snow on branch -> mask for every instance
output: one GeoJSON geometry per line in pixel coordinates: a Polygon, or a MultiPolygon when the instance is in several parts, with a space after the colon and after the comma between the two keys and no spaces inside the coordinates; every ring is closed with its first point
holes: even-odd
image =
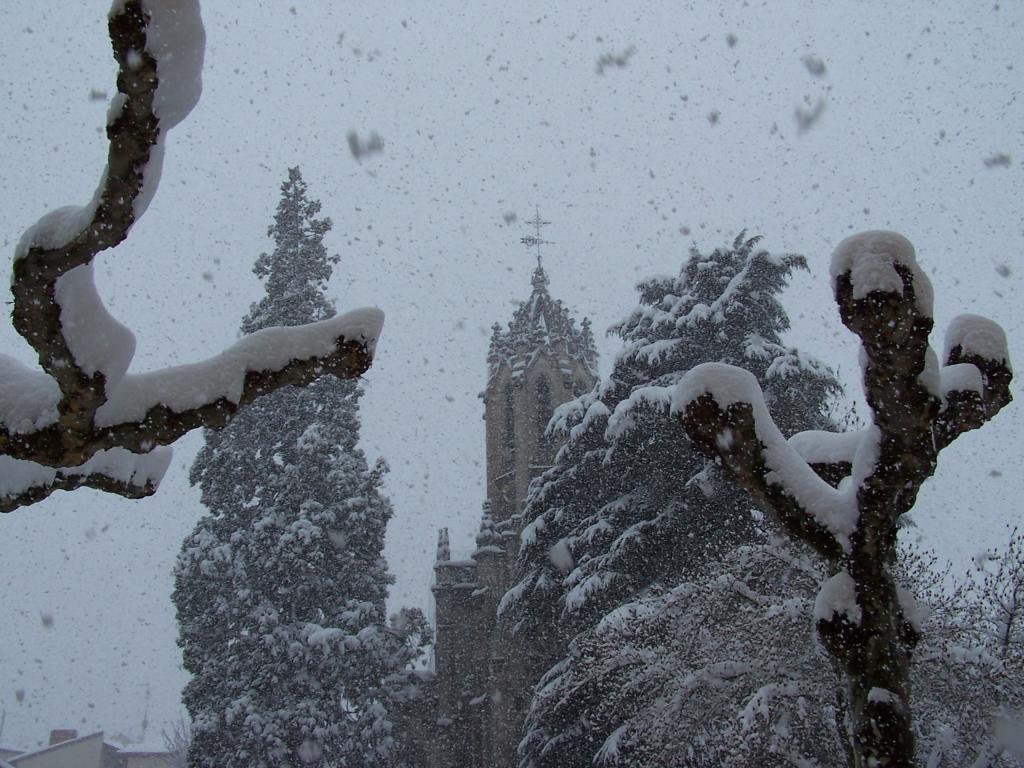
{"type": "Polygon", "coordinates": [[[945,447],[963,432],[978,428],[988,419],[1011,401],[1010,384],[1012,373],[1005,334],[1000,326],[988,319],[966,313],[954,319],[947,329],[944,347],[945,366],[941,371],[940,380],[943,398],[943,407],[936,420],[935,435],[940,447],[945,447]]]}
{"type": "Polygon", "coordinates": [[[118,70],[116,92],[107,114],[108,160],[95,193],[88,205],[52,210],[25,231],[15,250],[12,282],[14,327],[36,351],[42,371],[33,370],[8,357],[0,356],[0,508],[4,512],[40,500],[55,490],[91,487],[133,498],[153,494],[169,462],[169,452],[160,449],[194,428],[223,426],[239,407],[281,386],[304,386],[325,373],[344,378],[357,377],[370,367],[384,316],[377,310],[361,310],[307,326],[269,329],[250,335],[211,360],[141,375],[128,374],[136,343],[133,334],[108,313],[94,285],[92,263],[97,254],[122,242],[152,200],[159,182],[167,131],[185,118],[199,100],[205,37],[197,0],[114,0],[109,15],[109,33],[118,70]]]}
{"type": "Polygon", "coordinates": [[[153,493],[170,463],[172,452],[168,447],[158,447],[145,454],[135,454],[123,448],[113,448],[96,452],[89,460],[77,467],[63,468],[45,467],[33,462],[0,455],[0,512],[5,512],[43,500],[56,490],[71,491],[84,486],[129,498],[142,498],[153,493]]]}
{"type": "Polygon", "coordinates": [[[721,459],[749,491],[780,513],[785,525],[821,552],[836,550],[821,539],[826,533],[842,551],[848,551],[849,537],[857,524],[857,493],[864,484],[885,481],[894,492],[894,518],[908,510],[919,484],[934,471],[935,453],[962,432],[978,427],[1010,401],[1009,383],[1012,375],[1004,332],[996,323],[976,316],[961,316],[951,323],[945,343],[946,365],[940,369],[927,341],[932,329],[932,287],[915,260],[913,247],[903,236],[889,232],[868,232],[848,238],[837,247],[832,262],[833,286],[843,322],[861,338],[864,386],[876,425],[860,433],[838,434],[805,431],[786,441],[773,423],[756,379],[744,370],[717,363],[704,364],[691,370],[675,389],[672,407],[694,440],[721,459]],[[845,467],[851,480],[838,489],[834,470],[845,467]],[[899,459],[897,477],[884,477],[894,472],[891,459],[899,459]],[[904,480],[913,480],[913,494],[907,494],[904,480]]]}
{"type": "MultiPolygon", "coordinates": [[[[690,437],[709,452],[720,456],[726,467],[757,500],[775,512],[789,532],[825,556],[834,558],[850,548],[850,536],[856,524],[856,504],[848,491],[839,491],[817,475],[799,453],[783,436],[770,416],[760,387],[754,375],[744,369],[721,363],[706,363],[693,368],[676,387],[673,394],[672,413],[681,417],[690,437]]],[[[869,463],[873,457],[865,453],[861,463],[869,463]]]]}
{"type": "Polygon", "coordinates": [[[915,747],[909,708],[909,660],[919,634],[892,578],[899,518],[913,507],[921,484],[935,472],[938,453],[962,433],[979,427],[1010,402],[1012,372],[1003,329],[988,319],[967,315],[953,320],[946,335],[943,366],[928,343],[932,328],[933,287],[917,263],[913,245],[894,232],[873,231],[851,236],[837,246],[831,262],[832,286],[843,324],[860,338],[863,384],[873,423],[864,431],[848,435],[801,433],[786,442],[770,416],[756,378],[746,371],[723,364],[702,364],[689,372],[674,389],[672,406],[693,441],[720,460],[739,483],[780,520],[790,535],[811,546],[829,562],[832,576],[822,587],[817,606],[817,626],[823,644],[848,674],[856,746],[864,764],[913,765],[915,747]]]}

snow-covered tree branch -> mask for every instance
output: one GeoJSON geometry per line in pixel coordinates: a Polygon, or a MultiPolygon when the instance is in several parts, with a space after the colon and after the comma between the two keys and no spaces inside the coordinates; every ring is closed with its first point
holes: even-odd
{"type": "MultiPolygon", "coordinates": [[[[746,768],[750,766],[854,766],[842,673],[814,637],[812,613],[826,564],[786,537],[775,535],[769,523],[753,540],[704,565],[692,578],[665,590],[654,590],[618,607],[572,641],[565,656],[544,676],[529,716],[523,748],[528,766],[598,765],[619,768],[679,765],[714,768],[746,768]]],[[[922,632],[911,666],[919,765],[933,768],[1021,766],[1020,714],[1024,693],[1024,648],[1019,625],[1004,646],[1007,597],[1024,588],[1021,537],[1015,533],[1006,549],[985,554],[977,573],[955,579],[927,553],[902,547],[896,574],[899,583],[914,593],[921,605],[922,632]]]]}
{"type": "Polygon", "coordinates": [[[899,591],[890,572],[896,560],[896,535],[900,517],[912,508],[921,484],[935,472],[938,452],[963,432],[979,427],[1011,400],[1009,385],[1012,376],[1004,332],[989,320],[965,314],[952,322],[946,336],[944,367],[928,344],[932,326],[932,286],[917,264],[912,243],[897,233],[873,231],[853,236],[840,243],[832,258],[833,288],[843,323],[861,338],[864,390],[874,423],[860,433],[844,436],[804,433],[787,441],[773,422],[756,379],[746,371],[717,363],[696,367],[676,387],[672,404],[692,440],[718,457],[742,486],[774,513],[793,537],[805,542],[826,558],[832,576],[823,583],[814,608],[819,637],[847,675],[858,765],[912,766],[916,752],[911,720],[908,668],[918,633],[909,597],[899,591]]]}
{"type": "Polygon", "coordinates": [[[13,266],[13,325],[37,353],[42,372],[0,354],[0,512],[36,502],[56,490],[87,486],[133,498],[153,493],[169,462],[169,449],[162,448],[196,427],[222,427],[241,405],[285,385],[304,386],[327,372],[341,378],[357,377],[370,366],[383,317],[377,309],[361,310],[298,328],[268,328],[245,338],[221,354],[202,362],[140,375],[127,373],[134,353],[134,335],[107,312],[94,286],[92,264],[97,254],[122,242],[154,196],[159,180],[167,131],[185,118],[199,100],[205,37],[197,0],[114,0],[109,17],[110,38],[118,67],[117,90],[107,114],[108,160],[95,194],[88,205],[51,210],[23,234],[17,246],[13,266]]]}

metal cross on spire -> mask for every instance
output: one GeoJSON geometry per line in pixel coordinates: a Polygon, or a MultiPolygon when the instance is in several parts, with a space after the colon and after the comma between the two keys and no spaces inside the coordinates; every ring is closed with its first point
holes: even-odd
{"type": "Polygon", "coordinates": [[[550,221],[542,220],[539,214],[539,208],[537,208],[534,219],[524,222],[534,227],[534,234],[525,236],[521,238],[521,243],[527,246],[527,248],[535,248],[537,261],[538,269],[542,269],[542,259],[540,246],[546,244],[554,244],[553,241],[546,241],[540,237],[541,228],[551,223],[550,221]]]}

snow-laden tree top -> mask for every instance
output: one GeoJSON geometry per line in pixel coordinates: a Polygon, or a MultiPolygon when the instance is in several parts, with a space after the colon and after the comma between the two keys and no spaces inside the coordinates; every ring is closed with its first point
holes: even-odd
{"type": "MultiPolygon", "coordinates": [[[[383,553],[385,530],[393,508],[380,489],[387,467],[383,459],[370,466],[360,445],[359,382],[325,377],[302,389],[283,388],[249,405],[221,431],[208,431],[189,478],[201,488],[201,500],[208,510],[185,541],[177,562],[174,594],[185,668],[193,675],[182,697],[194,724],[190,763],[198,768],[276,768],[283,765],[329,768],[339,765],[395,767],[396,741],[402,741],[399,699],[419,695],[410,665],[421,653],[417,638],[423,631],[420,613],[403,611],[398,622],[386,623],[385,604],[390,576],[383,553]],[[245,710],[241,726],[232,713],[245,710]]],[[[323,240],[332,224],[319,217],[320,202],[309,197],[299,169],[290,168],[269,234],[275,246],[257,258],[254,272],[264,280],[265,293],[243,320],[242,331],[303,331],[301,325],[334,315],[334,305],[323,292],[337,258],[328,256],[323,240]]]]}
{"type": "Polygon", "coordinates": [[[0,358],[0,508],[5,511],[42,499],[54,491],[87,486],[135,498],[153,493],[170,460],[166,446],[193,428],[223,426],[241,405],[284,385],[305,385],[325,373],[347,378],[358,376],[370,366],[384,315],[370,308],[293,329],[264,327],[210,360],[141,375],[128,374],[135,348],[134,334],[108,313],[94,285],[93,262],[97,254],[122,242],[157,192],[167,131],[185,119],[200,97],[205,36],[197,0],[114,0],[109,15],[110,39],[118,66],[117,89],[107,114],[108,159],[90,203],[52,210],[24,232],[15,249],[12,282],[14,327],[37,352],[42,373],[7,357],[0,358]]]}
{"type": "Polygon", "coordinates": [[[321,239],[333,227],[330,218],[317,218],[321,208],[320,200],[308,198],[306,184],[298,167],[288,169],[288,178],[281,186],[282,197],[267,235],[275,241],[275,249],[259,255],[252,272],[265,281],[266,294],[253,305],[242,323],[242,332],[249,333],[271,326],[296,326],[318,321],[335,316],[335,309],[323,292],[339,257],[329,255],[321,239]]]}

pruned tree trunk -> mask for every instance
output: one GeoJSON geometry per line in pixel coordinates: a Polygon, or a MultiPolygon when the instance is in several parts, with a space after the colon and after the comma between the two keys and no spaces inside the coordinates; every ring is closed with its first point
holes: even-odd
{"type": "Polygon", "coordinates": [[[822,585],[814,610],[822,643],[845,672],[857,766],[911,767],[916,761],[908,666],[919,634],[914,625],[913,597],[903,594],[893,579],[899,518],[913,507],[921,484],[935,472],[938,453],[962,433],[982,425],[1011,400],[1009,385],[1012,376],[1004,332],[990,320],[970,315],[956,318],[947,330],[943,368],[928,343],[932,325],[932,286],[917,264],[913,247],[903,236],[888,232],[870,232],[850,237],[838,246],[832,260],[833,287],[843,323],[861,338],[864,390],[874,423],[858,434],[800,433],[786,442],[772,420],[756,380],[746,371],[719,364],[699,365],[678,384],[672,404],[692,440],[720,459],[727,469],[795,538],[810,546],[828,562],[833,575],[822,585]]]}

